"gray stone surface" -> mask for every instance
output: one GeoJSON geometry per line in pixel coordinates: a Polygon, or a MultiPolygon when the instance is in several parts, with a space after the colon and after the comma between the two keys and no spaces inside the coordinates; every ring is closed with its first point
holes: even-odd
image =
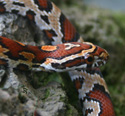
{"type": "MultiPolygon", "coordinates": [[[[34,78],[32,72],[13,71],[12,69],[8,69],[6,70],[3,68],[1,68],[0,73],[0,87],[1,85],[0,92],[0,116],[32,116],[36,113],[37,114],[39,114],[39,116],[65,116],[66,110],[66,104],[65,102],[67,98],[65,91],[62,88],[59,83],[53,82],[51,82],[46,85],[42,86],[38,88],[34,88],[32,84],[30,83],[30,79],[28,78],[34,78]],[[6,75],[3,77],[4,73],[6,75]],[[60,114],[60,112],[64,112],[60,114]]],[[[17,40],[26,44],[36,45],[40,45],[45,44],[47,40],[44,37],[43,32],[41,32],[34,26],[36,25],[31,26],[28,22],[28,21],[21,17],[18,18],[16,15],[10,14],[6,14],[4,15],[0,15],[0,35],[17,40]],[[38,38],[42,38],[43,39],[38,39],[38,38]],[[38,31],[33,31],[36,30],[38,31]]],[[[39,76],[35,77],[39,79],[39,76]]]]}

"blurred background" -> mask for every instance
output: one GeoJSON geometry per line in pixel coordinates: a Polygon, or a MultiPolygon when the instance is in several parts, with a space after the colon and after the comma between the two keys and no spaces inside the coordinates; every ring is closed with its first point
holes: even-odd
{"type": "Polygon", "coordinates": [[[115,11],[120,11],[124,12],[125,10],[125,0],[83,0],[83,2],[87,5],[92,5],[103,8],[108,9],[115,11]]]}
{"type": "Polygon", "coordinates": [[[85,41],[89,41],[100,46],[104,48],[108,51],[110,55],[110,59],[108,63],[104,66],[101,68],[104,79],[105,79],[109,89],[113,103],[116,114],[116,116],[125,116],[125,65],[125,0],[58,0],[53,0],[62,10],[63,12],[69,19],[73,24],[84,39],[85,41]]]}

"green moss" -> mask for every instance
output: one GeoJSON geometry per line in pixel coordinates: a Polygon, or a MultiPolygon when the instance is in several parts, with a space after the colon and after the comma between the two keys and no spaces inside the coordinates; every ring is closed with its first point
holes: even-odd
{"type": "Polygon", "coordinates": [[[66,116],[73,116],[73,112],[74,114],[72,106],[69,104],[68,103],[67,108],[66,116]]]}
{"type": "Polygon", "coordinates": [[[26,103],[27,101],[27,100],[26,96],[25,96],[20,93],[19,92],[19,96],[18,97],[21,103],[26,103]]]}
{"type": "MultiPolygon", "coordinates": [[[[82,116],[79,114],[82,114],[81,108],[79,102],[78,95],[75,87],[73,82],[71,80],[68,74],[66,73],[61,73],[61,76],[63,80],[64,86],[64,90],[65,90],[68,97],[68,102],[67,103],[69,107],[68,106],[69,110],[67,110],[67,113],[69,113],[65,116],[70,116],[72,114],[72,110],[70,109],[70,105],[69,105],[70,103],[73,107],[74,106],[75,109],[77,109],[79,116],[82,116]]],[[[74,114],[73,116],[75,116],[74,114]]]]}
{"type": "Polygon", "coordinates": [[[30,79],[30,81],[32,85],[34,88],[38,88],[42,86],[44,86],[53,81],[57,82],[63,85],[62,79],[60,75],[58,74],[60,73],[53,73],[41,72],[37,72],[32,75],[34,75],[32,79],[30,79]]]}
{"type": "Polygon", "coordinates": [[[49,96],[50,95],[50,91],[51,90],[47,89],[45,91],[44,98],[43,96],[42,100],[46,100],[49,96]]]}
{"type": "Polygon", "coordinates": [[[118,13],[113,15],[114,17],[114,19],[117,24],[120,28],[119,32],[124,41],[125,41],[125,14],[121,13],[118,13]]]}

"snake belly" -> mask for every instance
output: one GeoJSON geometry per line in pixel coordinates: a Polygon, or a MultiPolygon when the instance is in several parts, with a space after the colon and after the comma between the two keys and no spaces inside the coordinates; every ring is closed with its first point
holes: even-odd
{"type": "Polygon", "coordinates": [[[39,47],[35,46],[27,46],[19,42],[16,42],[7,38],[0,37],[0,65],[4,65],[9,67],[16,68],[23,70],[28,69],[30,70],[55,71],[59,72],[68,71],[72,81],[73,81],[79,94],[79,98],[81,102],[83,109],[83,115],[88,116],[115,116],[114,110],[112,104],[108,90],[105,82],[102,76],[100,71],[97,67],[104,64],[107,60],[109,54],[104,50],[90,43],[82,43],[82,45],[79,43],[71,43],[74,42],[82,42],[82,39],[74,27],[70,22],[63,14],[59,8],[52,2],[47,0],[0,0],[0,14],[9,13],[14,13],[23,17],[27,17],[30,21],[36,24],[46,35],[54,46],[43,46],[39,47]],[[61,48],[65,51],[69,50],[71,54],[66,54],[62,55],[59,50],[60,46],[66,46],[61,48]],[[59,57],[54,58],[54,54],[50,55],[50,51],[52,53],[57,52],[59,57]],[[88,44],[81,50],[77,51],[79,47],[84,44],[88,44]],[[10,46],[14,44],[19,49],[14,49],[10,46]],[[80,69],[78,68],[82,68],[85,70],[77,71],[78,70],[72,71],[68,70],[80,69]],[[40,55],[36,56],[38,52],[45,55],[40,56],[40,55]],[[58,60],[61,60],[63,65],[59,64],[58,60]],[[7,44],[7,41],[11,41],[11,45],[7,44]],[[73,53],[74,49],[76,49],[77,53],[73,53]],[[14,61],[15,65],[13,67],[12,64],[14,61]],[[46,68],[48,64],[48,70],[46,68]]]}

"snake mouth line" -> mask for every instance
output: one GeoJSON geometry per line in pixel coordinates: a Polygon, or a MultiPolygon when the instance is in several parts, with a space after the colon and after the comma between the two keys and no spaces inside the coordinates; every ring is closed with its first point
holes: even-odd
{"type": "Polygon", "coordinates": [[[104,61],[99,60],[95,62],[94,62],[92,66],[93,67],[97,67],[102,66],[107,63],[105,62],[107,61],[102,60],[104,61]]]}

